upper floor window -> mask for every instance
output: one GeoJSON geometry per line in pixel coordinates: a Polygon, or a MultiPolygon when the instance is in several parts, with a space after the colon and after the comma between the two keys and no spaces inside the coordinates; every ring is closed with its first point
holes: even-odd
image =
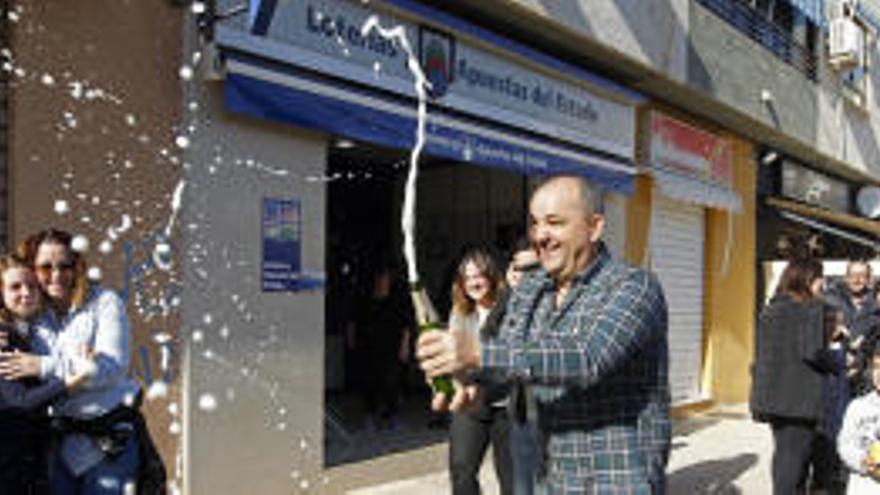
{"type": "Polygon", "coordinates": [[[817,81],[819,27],[816,23],[818,19],[810,17],[790,0],[698,0],[698,2],[753,40],[759,43],[780,59],[799,70],[812,80],[817,81]]]}

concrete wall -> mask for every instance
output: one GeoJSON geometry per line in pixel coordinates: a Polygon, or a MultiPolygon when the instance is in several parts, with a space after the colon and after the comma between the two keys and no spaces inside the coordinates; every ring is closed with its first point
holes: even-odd
{"type": "Polygon", "coordinates": [[[191,165],[186,174],[183,251],[185,255],[183,325],[187,348],[186,383],[187,406],[186,449],[187,494],[246,493],[254,495],[285,493],[321,485],[320,472],[323,461],[324,331],[324,291],[265,293],[260,288],[261,255],[261,212],[263,197],[302,200],[302,267],[323,271],[325,255],[325,184],[321,179],[326,163],[325,137],[282,126],[227,114],[223,109],[221,86],[216,83],[205,83],[192,96],[199,109],[192,122],[198,134],[187,158],[191,165]]]}
{"type": "MultiPolygon", "coordinates": [[[[550,0],[496,0],[492,2],[464,0],[456,10],[483,24],[505,26],[500,29],[531,45],[583,65],[617,80],[652,97],[724,126],[753,141],[774,146],[815,165],[852,177],[880,179],[880,147],[876,138],[880,129],[874,88],[880,74],[876,62],[876,42],[868,45],[871,86],[866,95],[868,112],[857,109],[844,97],[839,75],[825,64],[826,39],[819,41],[820,60],[819,83],[814,82],[693,0],[612,0],[559,2],[550,0]],[[770,106],[760,100],[761,90],[768,90],[774,99],[770,106]]],[[[826,3],[829,12],[835,1],[826,3]]]]}
{"type": "Polygon", "coordinates": [[[688,0],[578,0],[562,2],[550,0],[501,0],[497,3],[510,3],[526,9],[550,22],[559,24],[566,29],[600,44],[638,63],[680,82],[686,82],[688,62],[688,0]]]}

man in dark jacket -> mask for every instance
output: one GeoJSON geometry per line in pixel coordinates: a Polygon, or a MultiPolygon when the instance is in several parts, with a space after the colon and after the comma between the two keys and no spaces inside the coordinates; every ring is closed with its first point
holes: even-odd
{"type": "Polygon", "coordinates": [[[829,287],[826,296],[831,302],[843,312],[845,324],[849,331],[850,337],[853,341],[866,336],[872,326],[876,323],[874,319],[878,309],[873,289],[872,278],[872,270],[870,264],[863,260],[853,260],[848,263],[843,283],[829,287]]]}
{"type": "Polygon", "coordinates": [[[872,285],[872,268],[866,261],[856,260],[848,263],[844,281],[829,288],[826,294],[828,301],[842,312],[846,331],[844,343],[848,350],[848,366],[849,385],[854,397],[871,390],[873,386],[870,376],[866,375],[867,364],[870,360],[870,350],[880,336],[880,308],[876,300],[876,291],[872,285]]]}

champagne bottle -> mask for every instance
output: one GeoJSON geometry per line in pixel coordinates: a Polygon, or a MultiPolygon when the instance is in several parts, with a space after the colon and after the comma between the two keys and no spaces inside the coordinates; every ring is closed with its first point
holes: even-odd
{"type": "MultiPolygon", "coordinates": [[[[438,315],[424,287],[418,281],[411,284],[410,293],[413,305],[419,333],[442,328],[438,315]]],[[[434,377],[431,382],[432,387],[435,393],[443,393],[450,399],[454,394],[454,388],[452,383],[451,376],[447,375],[434,377]]]]}

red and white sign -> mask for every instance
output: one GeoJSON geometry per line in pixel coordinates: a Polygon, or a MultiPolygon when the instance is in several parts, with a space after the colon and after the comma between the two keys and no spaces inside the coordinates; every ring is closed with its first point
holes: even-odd
{"type": "Polygon", "coordinates": [[[732,182],[732,147],[729,141],[720,137],[658,112],[651,112],[650,159],[652,165],[656,164],[675,172],[730,187],[732,182]]]}

